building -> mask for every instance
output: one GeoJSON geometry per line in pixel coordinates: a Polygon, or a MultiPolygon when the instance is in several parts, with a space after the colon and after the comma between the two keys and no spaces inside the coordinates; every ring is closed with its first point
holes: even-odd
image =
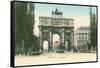
{"type": "Polygon", "coordinates": [[[50,51],[54,49],[53,46],[54,48],[53,43],[53,36],[54,34],[58,34],[60,37],[60,46],[64,46],[66,49],[67,50],[71,50],[71,46],[75,45],[74,44],[74,19],[72,18],[64,18],[63,16],[63,12],[60,12],[56,7],[56,10],[54,11],[52,11],[52,15],[49,16],[51,17],[44,16],[40,16],[39,19],[39,29],[40,35],[39,33],[40,41],[40,48],[43,52],[44,48],[43,47],[43,42],[46,41],[48,41],[48,51],[50,51]]]}
{"type": "Polygon", "coordinates": [[[88,46],[90,43],[90,28],[88,27],[80,27],[76,29],[74,33],[74,44],[76,48],[83,49],[83,50],[87,48],[88,48],[88,46]],[[85,48],[84,49],[84,47],[85,47],[85,48]]]}

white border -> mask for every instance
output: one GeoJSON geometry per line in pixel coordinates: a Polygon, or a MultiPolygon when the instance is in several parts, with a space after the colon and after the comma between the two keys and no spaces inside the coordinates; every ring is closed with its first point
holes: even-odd
{"type": "MultiPolygon", "coordinates": [[[[10,65],[10,1],[12,0],[4,0],[0,1],[0,68],[11,68],[9,67],[10,65]]],[[[98,5],[98,9],[99,11],[97,12],[100,12],[100,8],[99,10],[100,6],[100,1],[99,3],[100,0],[37,0],[40,2],[48,2],[63,3],[76,4],[91,5],[98,5]]],[[[59,65],[46,66],[32,67],[33,68],[79,68],[77,67],[82,68],[99,68],[100,62],[96,63],[86,63],[82,64],[84,63],[80,64],[73,64],[59,65]]],[[[98,28],[99,30],[100,28],[100,22],[99,24],[100,20],[100,18],[98,15],[98,28]]],[[[100,35],[99,37],[100,33],[98,29],[98,42],[99,41],[100,41],[100,35]]],[[[100,46],[99,47],[100,43],[100,42],[99,42],[98,43],[98,49],[99,51],[97,51],[100,52],[100,46]]],[[[26,1],[38,1],[36,0],[23,0],[26,1]]],[[[100,60],[100,54],[98,53],[99,57],[98,56],[99,59],[97,60],[100,60]]],[[[100,15],[100,13],[97,14],[100,15]]]]}

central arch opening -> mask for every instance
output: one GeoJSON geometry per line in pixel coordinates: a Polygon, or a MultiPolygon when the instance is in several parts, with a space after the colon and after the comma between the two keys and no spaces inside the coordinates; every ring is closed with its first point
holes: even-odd
{"type": "Polygon", "coordinates": [[[60,35],[58,34],[53,34],[53,50],[58,48],[60,45],[60,35]]]}

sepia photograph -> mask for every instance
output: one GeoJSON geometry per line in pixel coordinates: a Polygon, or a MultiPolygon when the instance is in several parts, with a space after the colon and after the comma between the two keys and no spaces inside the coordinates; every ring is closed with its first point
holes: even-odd
{"type": "Polygon", "coordinates": [[[14,24],[13,29],[13,33],[12,33],[14,41],[14,45],[12,45],[13,50],[14,65],[17,66],[38,65],[36,66],[40,65],[59,64],[65,64],[89,62],[96,62],[98,61],[97,54],[97,6],[93,5],[86,5],[68,4],[53,3],[35,2],[31,2],[15,1],[10,2],[12,3],[11,8],[12,6],[12,20],[13,18],[12,24],[14,24]]]}

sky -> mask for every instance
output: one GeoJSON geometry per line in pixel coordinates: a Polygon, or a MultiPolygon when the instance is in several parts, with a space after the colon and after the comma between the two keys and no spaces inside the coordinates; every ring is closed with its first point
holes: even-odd
{"type": "MultiPolygon", "coordinates": [[[[35,3],[35,25],[34,34],[37,36],[39,36],[39,27],[38,29],[39,21],[39,16],[46,16],[51,17],[52,11],[56,11],[55,10],[57,7],[59,11],[62,12],[63,12],[63,17],[66,18],[73,18],[74,20],[74,29],[75,31],[78,27],[83,26],[89,26],[90,20],[90,15],[89,11],[90,7],[88,6],[82,6],[68,5],[64,5],[50,4],[43,4],[35,3]]],[[[96,14],[96,7],[92,7],[92,13],[96,14]]]]}

